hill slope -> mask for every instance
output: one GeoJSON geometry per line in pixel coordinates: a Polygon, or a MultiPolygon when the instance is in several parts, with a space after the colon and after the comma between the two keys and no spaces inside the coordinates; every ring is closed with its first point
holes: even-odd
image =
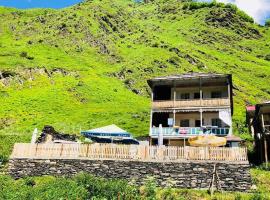
{"type": "Polygon", "coordinates": [[[248,103],[254,103],[270,99],[270,48],[270,30],[252,23],[249,17],[232,6],[226,6],[222,4],[213,4],[192,3],[188,1],[166,0],[159,0],[146,4],[139,4],[127,0],[101,1],[95,0],[86,2],[64,9],[58,10],[46,9],[20,10],[0,7],[0,132],[0,139],[9,143],[29,139],[32,131],[35,127],[41,128],[46,124],[51,124],[58,130],[69,132],[76,132],[80,129],[87,129],[114,123],[137,135],[147,135],[148,129],[150,104],[149,97],[149,91],[146,80],[156,76],[194,71],[228,73],[233,73],[235,113],[234,118],[236,132],[245,132],[243,126],[245,118],[244,105],[248,103]]]}

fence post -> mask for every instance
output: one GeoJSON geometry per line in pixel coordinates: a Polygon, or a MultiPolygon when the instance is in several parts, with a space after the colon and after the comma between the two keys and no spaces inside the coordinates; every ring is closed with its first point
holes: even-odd
{"type": "Polygon", "coordinates": [[[148,160],[149,158],[149,146],[147,145],[145,145],[145,159],[148,160]]]}
{"type": "Polygon", "coordinates": [[[63,145],[62,143],[60,153],[60,158],[62,155],[63,149],[63,145]]]}

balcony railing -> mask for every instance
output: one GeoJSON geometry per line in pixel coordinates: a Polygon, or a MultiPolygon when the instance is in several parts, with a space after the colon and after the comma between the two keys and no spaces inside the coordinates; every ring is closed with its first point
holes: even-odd
{"type": "Polygon", "coordinates": [[[180,100],[172,101],[174,100],[168,100],[162,101],[164,100],[158,101],[153,101],[152,104],[152,108],[172,108],[191,107],[214,107],[225,106],[229,106],[230,104],[230,99],[226,98],[220,98],[216,99],[201,99],[203,100],[198,99],[180,100]]]}
{"type": "Polygon", "coordinates": [[[270,125],[265,125],[265,127],[266,131],[270,132],[270,125]]]}
{"type": "MultiPolygon", "coordinates": [[[[220,136],[225,136],[229,134],[229,128],[209,128],[191,127],[184,127],[178,128],[168,127],[164,127],[163,126],[162,131],[163,136],[177,136],[193,136],[210,134],[220,136]]],[[[156,127],[152,127],[154,128],[151,128],[151,136],[158,136],[160,128],[156,127]]]]}

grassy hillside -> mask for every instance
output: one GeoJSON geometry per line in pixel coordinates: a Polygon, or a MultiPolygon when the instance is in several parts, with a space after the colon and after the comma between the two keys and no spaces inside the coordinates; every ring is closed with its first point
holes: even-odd
{"type": "Polygon", "coordinates": [[[7,146],[11,146],[14,141],[25,141],[30,138],[32,130],[36,127],[40,129],[46,124],[51,124],[58,130],[66,132],[78,133],[80,129],[87,129],[114,123],[128,130],[136,136],[147,135],[148,129],[150,104],[149,91],[146,80],[160,75],[175,74],[193,71],[228,73],[233,73],[235,113],[234,117],[235,131],[241,133],[247,131],[244,127],[245,115],[244,104],[252,104],[270,99],[270,89],[269,85],[270,71],[270,29],[252,23],[251,19],[244,13],[229,5],[211,3],[213,4],[192,3],[188,1],[166,0],[156,0],[147,4],[141,4],[126,0],[103,1],[91,0],[61,10],[44,9],[22,10],[0,7],[0,136],[1,140],[0,151],[8,152],[7,146]]]}

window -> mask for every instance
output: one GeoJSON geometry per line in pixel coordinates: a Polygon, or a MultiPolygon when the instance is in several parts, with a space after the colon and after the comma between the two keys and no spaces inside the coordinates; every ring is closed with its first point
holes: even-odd
{"type": "Polygon", "coordinates": [[[194,93],[194,99],[200,99],[200,94],[201,93],[198,92],[194,93]]]}
{"type": "Polygon", "coordinates": [[[212,120],[212,126],[214,126],[221,127],[222,125],[222,123],[220,119],[216,118],[215,118],[213,119],[212,120]]]}
{"type": "MultiPolygon", "coordinates": [[[[195,127],[201,127],[201,120],[195,120],[195,127]]],[[[204,124],[204,120],[203,118],[202,125],[204,124]]]]}
{"type": "Polygon", "coordinates": [[[213,91],[215,92],[211,92],[211,98],[221,98],[222,96],[222,92],[220,91],[213,91]]]}
{"type": "Polygon", "coordinates": [[[182,93],[181,95],[181,99],[190,99],[190,94],[188,93],[182,93]]]}
{"type": "Polygon", "coordinates": [[[200,124],[201,120],[195,120],[195,127],[201,127],[201,122],[200,124]]]}
{"type": "Polygon", "coordinates": [[[189,123],[189,119],[183,119],[185,120],[181,120],[180,123],[180,127],[189,127],[190,126],[189,123]]]}

